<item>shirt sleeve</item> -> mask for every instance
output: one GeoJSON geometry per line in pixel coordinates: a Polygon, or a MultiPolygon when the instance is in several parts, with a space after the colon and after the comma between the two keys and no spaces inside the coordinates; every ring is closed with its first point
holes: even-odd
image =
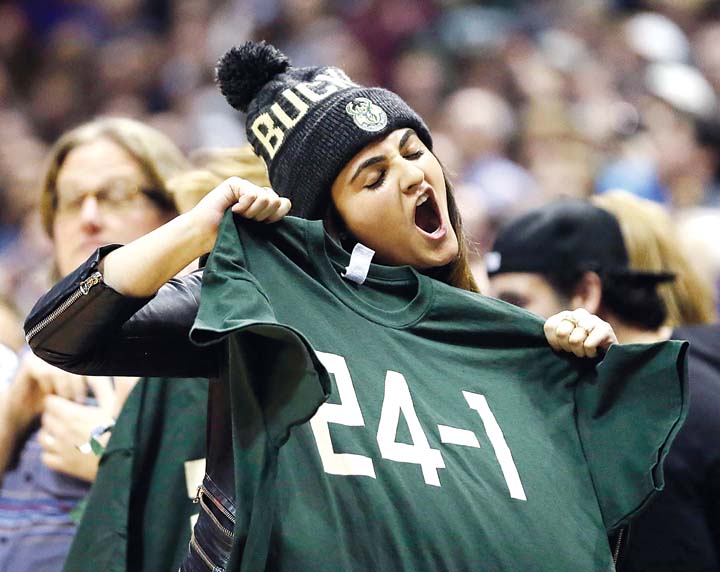
{"type": "MultiPolygon", "coordinates": [[[[223,342],[224,352],[219,370],[230,382],[235,415],[251,417],[257,412],[251,410],[254,402],[260,407],[270,439],[278,446],[286,441],[291,427],[307,421],[330,394],[330,381],[327,373],[309,342],[301,332],[277,321],[272,305],[259,284],[248,268],[242,241],[242,220],[237,226],[232,214],[229,210],[220,226],[215,247],[209,258],[204,274],[200,306],[190,333],[190,340],[199,346],[212,346],[223,342]]],[[[268,254],[262,264],[273,264],[272,256],[268,254]]]]}
{"type": "Polygon", "coordinates": [[[671,341],[648,345],[634,344],[612,346],[605,357],[593,371],[582,377],[575,393],[577,427],[606,528],[609,532],[623,524],[646,505],[653,494],[664,487],[662,464],[672,442],[686,417],[689,403],[687,380],[687,343],[671,341]]]}
{"type": "Polygon", "coordinates": [[[217,374],[215,366],[217,359],[212,349],[200,348],[190,343],[188,334],[197,310],[202,274],[199,270],[181,278],[173,278],[161,287],[154,296],[139,298],[122,295],[104,283],[98,267],[104,256],[120,245],[112,245],[99,249],[73,272],[61,280],[37,302],[25,322],[26,339],[33,352],[48,363],[77,374],[182,377],[213,377],[217,374]]]}

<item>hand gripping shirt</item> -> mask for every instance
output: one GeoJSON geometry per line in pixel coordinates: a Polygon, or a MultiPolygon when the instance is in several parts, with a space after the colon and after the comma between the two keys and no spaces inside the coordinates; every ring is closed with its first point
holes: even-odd
{"type": "Polygon", "coordinates": [[[197,344],[225,344],[221,378],[230,386],[237,517],[229,570],[393,571],[606,571],[614,569],[606,533],[633,516],[662,485],[661,462],[687,411],[684,346],[679,342],[612,347],[600,363],[552,351],[545,339],[540,319],[500,301],[456,289],[407,268],[371,265],[366,283],[358,286],[341,278],[350,256],[325,235],[321,222],[288,218],[274,225],[250,223],[226,215],[204,275],[201,305],[190,338],[197,344]]]}

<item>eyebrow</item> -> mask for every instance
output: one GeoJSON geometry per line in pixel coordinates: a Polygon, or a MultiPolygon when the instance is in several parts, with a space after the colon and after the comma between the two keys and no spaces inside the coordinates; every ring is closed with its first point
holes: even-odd
{"type": "Polygon", "coordinates": [[[416,133],[411,129],[407,129],[400,141],[398,147],[400,149],[402,149],[405,145],[410,137],[416,133]]]}
{"type": "Polygon", "coordinates": [[[357,169],[349,182],[352,183],[356,179],[362,170],[368,167],[383,161],[385,160],[385,156],[375,156],[364,161],[357,169]]]}
{"type": "MultiPolygon", "coordinates": [[[[385,156],[377,156],[369,158],[359,165],[357,169],[351,178],[350,183],[352,183],[358,176],[362,170],[373,165],[381,162],[385,160],[385,156]]],[[[398,148],[401,149],[404,147],[408,140],[415,132],[411,129],[407,129],[399,142],[398,148]]]]}

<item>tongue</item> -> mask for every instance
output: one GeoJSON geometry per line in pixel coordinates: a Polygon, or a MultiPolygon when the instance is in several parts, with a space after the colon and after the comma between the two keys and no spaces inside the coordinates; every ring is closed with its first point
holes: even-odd
{"type": "Polygon", "coordinates": [[[440,222],[430,199],[415,209],[415,224],[425,232],[431,234],[436,231],[439,226],[440,222]]]}

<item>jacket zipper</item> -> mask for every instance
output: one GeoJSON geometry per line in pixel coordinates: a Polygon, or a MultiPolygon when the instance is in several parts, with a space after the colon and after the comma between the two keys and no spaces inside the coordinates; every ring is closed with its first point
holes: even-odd
{"type": "Polygon", "coordinates": [[[200,546],[195,537],[193,532],[190,540],[190,544],[198,555],[208,567],[211,571],[216,572],[224,572],[224,568],[215,565],[209,557],[205,552],[200,546]]]}
{"type": "Polygon", "coordinates": [[[56,319],[81,297],[88,294],[91,288],[102,281],[102,275],[98,270],[89,277],[80,283],[79,288],[60,304],[58,307],[35,326],[26,334],[26,341],[29,343],[31,339],[56,319]]]}
{"type": "Polygon", "coordinates": [[[618,537],[616,541],[615,548],[613,555],[613,562],[615,569],[616,569],[619,556],[620,552],[624,533],[625,529],[621,528],[618,534],[618,537]]]}
{"type": "Polygon", "coordinates": [[[229,538],[233,538],[234,533],[221,524],[208,505],[206,499],[209,498],[212,503],[234,524],[234,520],[231,514],[222,506],[220,502],[215,499],[202,484],[198,488],[196,496],[193,500],[194,503],[199,503],[204,512],[208,515],[222,533],[229,538]]]}

